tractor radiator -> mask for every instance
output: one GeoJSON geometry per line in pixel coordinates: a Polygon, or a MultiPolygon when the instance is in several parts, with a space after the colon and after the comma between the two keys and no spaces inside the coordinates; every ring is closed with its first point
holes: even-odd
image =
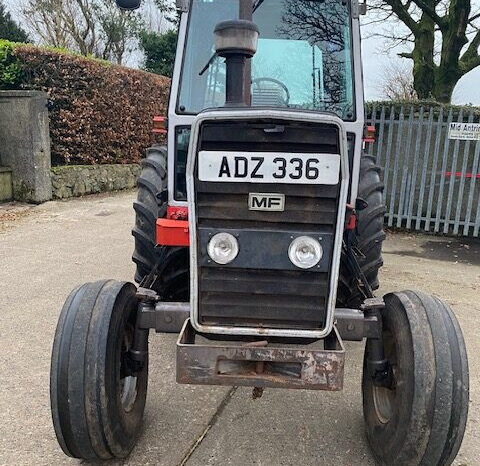
{"type": "MultiPolygon", "coordinates": [[[[268,183],[216,182],[199,181],[197,165],[194,169],[194,208],[196,224],[196,242],[198,322],[205,326],[216,326],[319,330],[326,326],[327,307],[331,284],[331,272],[341,188],[341,183],[329,185],[268,183]],[[293,237],[307,235],[320,239],[324,255],[319,265],[314,269],[305,270],[295,267],[288,258],[288,247],[293,237]],[[211,261],[207,253],[208,240],[219,231],[233,234],[238,240],[240,252],[236,260],[223,266],[211,261]],[[284,211],[252,210],[248,206],[251,192],[284,194],[284,211]]],[[[337,126],[323,123],[309,123],[285,120],[254,119],[216,122],[207,120],[200,127],[196,152],[213,151],[266,153],[340,154],[339,130],[337,126]]]]}

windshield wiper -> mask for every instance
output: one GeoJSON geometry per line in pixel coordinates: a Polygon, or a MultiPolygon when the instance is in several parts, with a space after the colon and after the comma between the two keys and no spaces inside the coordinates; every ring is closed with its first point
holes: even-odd
{"type": "Polygon", "coordinates": [[[253,13],[263,4],[265,0],[256,0],[253,6],[252,13],[253,13]]]}

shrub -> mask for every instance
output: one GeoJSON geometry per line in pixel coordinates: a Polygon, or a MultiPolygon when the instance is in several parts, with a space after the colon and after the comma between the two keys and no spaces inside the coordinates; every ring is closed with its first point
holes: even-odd
{"type": "Polygon", "coordinates": [[[140,47],[145,55],[144,69],[150,72],[170,77],[173,75],[173,71],[176,53],[177,39],[177,31],[170,30],[162,34],[146,31],[140,34],[140,47]]]}
{"type": "Polygon", "coordinates": [[[24,75],[20,60],[13,54],[14,50],[17,44],[4,40],[0,40],[0,89],[12,89],[17,88],[21,85],[24,75]]]}
{"type": "Polygon", "coordinates": [[[9,40],[15,42],[28,42],[28,35],[11,16],[11,15],[6,9],[3,0],[0,0],[0,38],[9,40]]]}
{"type": "Polygon", "coordinates": [[[382,108],[384,108],[386,118],[390,118],[393,111],[394,118],[398,120],[403,109],[404,118],[408,118],[411,110],[413,108],[415,117],[418,117],[420,111],[423,107],[425,119],[431,111],[436,118],[442,109],[444,121],[446,120],[449,113],[451,111],[454,119],[458,119],[462,110],[464,120],[468,118],[470,111],[476,119],[480,116],[480,107],[469,105],[456,105],[440,103],[433,100],[403,101],[390,101],[370,101],[365,103],[365,109],[367,118],[371,118],[374,110],[375,110],[377,122],[381,115],[382,108]]]}
{"type": "Polygon", "coordinates": [[[50,126],[52,165],[110,163],[127,163],[138,162],[152,141],[153,115],[165,114],[170,83],[169,79],[142,71],[114,65],[104,61],[87,58],[56,49],[46,49],[23,44],[14,46],[9,52],[16,64],[20,64],[21,74],[16,83],[21,82],[21,88],[47,92],[50,103],[50,126]]]}

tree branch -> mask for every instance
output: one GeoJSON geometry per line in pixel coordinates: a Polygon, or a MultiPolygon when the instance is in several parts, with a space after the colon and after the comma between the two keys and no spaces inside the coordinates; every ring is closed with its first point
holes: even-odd
{"type": "Polygon", "coordinates": [[[475,68],[480,65],[480,57],[479,53],[480,43],[480,31],[478,31],[475,36],[470,43],[467,49],[463,55],[460,60],[460,65],[463,72],[467,73],[475,68]]]}
{"type": "Polygon", "coordinates": [[[468,22],[471,23],[475,21],[475,20],[480,18],[480,13],[478,13],[469,18],[468,22]]]}
{"type": "Polygon", "coordinates": [[[386,0],[386,3],[388,3],[392,9],[392,10],[401,21],[415,34],[418,30],[418,25],[416,21],[412,17],[408,11],[408,7],[410,4],[409,2],[406,7],[400,0],[386,0]]]}
{"type": "Polygon", "coordinates": [[[472,59],[465,64],[465,67],[461,61],[460,64],[461,69],[463,72],[463,74],[465,74],[480,66],[480,56],[475,57],[477,58],[472,59]]]}
{"type": "Polygon", "coordinates": [[[439,16],[434,7],[430,5],[423,0],[413,0],[414,3],[424,12],[439,26],[441,30],[445,29],[448,25],[448,22],[445,17],[439,16]]]}

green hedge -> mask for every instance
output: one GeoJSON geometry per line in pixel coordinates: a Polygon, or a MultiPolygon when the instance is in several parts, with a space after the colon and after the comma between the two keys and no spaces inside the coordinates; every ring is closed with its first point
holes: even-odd
{"type": "Polygon", "coordinates": [[[461,111],[463,114],[463,119],[466,120],[471,112],[476,117],[480,117],[480,107],[469,105],[464,105],[460,106],[456,105],[440,103],[432,100],[427,100],[423,101],[370,101],[365,103],[367,118],[371,118],[374,111],[377,119],[379,118],[383,107],[387,118],[389,118],[393,110],[394,118],[397,119],[402,111],[407,118],[413,107],[414,117],[417,116],[422,108],[424,109],[424,118],[427,118],[432,111],[434,117],[438,117],[440,110],[443,110],[443,116],[445,120],[451,110],[454,119],[458,119],[461,111]]]}
{"type": "Polygon", "coordinates": [[[22,83],[24,75],[21,62],[14,54],[15,44],[5,40],[0,40],[0,89],[11,89],[18,88],[22,83]]]}
{"type": "Polygon", "coordinates": [[[29,45],[0,41],[0,87],[7,89],[25,89],[45,91],[50,99],[50,124],[52,165],[138,162],[144,154],[145,148],[153,143],[152,128],[153,116],[166,113],[170,82],[168,78],[141,71],[113,65],[108,62],[92,59],[55,49],[40,48],[29,45]]]}

